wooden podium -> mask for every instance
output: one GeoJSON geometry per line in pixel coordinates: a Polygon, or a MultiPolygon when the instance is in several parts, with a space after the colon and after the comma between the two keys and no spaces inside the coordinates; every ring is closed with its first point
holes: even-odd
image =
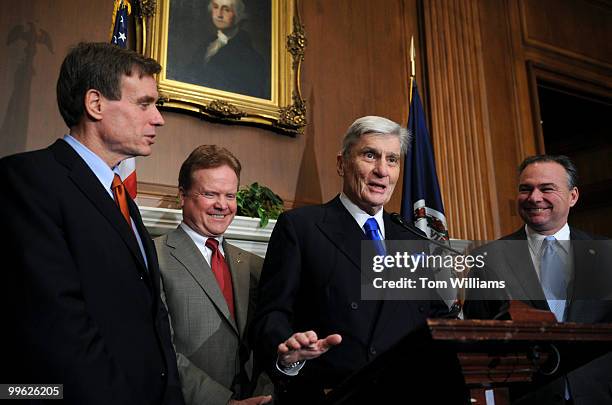
{"type": "Polygon", "coordinates": [[[326,404],[416,403],[485,404],[485,390],[493,389],[496,405],[509,404],[509,385],[520,383],[530,383],[536,388],[610,351],[612,344],[612,324],[593,324],[557,323],[551,312],[531,309],[524,304],[513,302],[510,306],[511,321],[429,319],[425,328],[410,335],[396,346],[352,376],[337,388],[328,394],[326,404]]]}

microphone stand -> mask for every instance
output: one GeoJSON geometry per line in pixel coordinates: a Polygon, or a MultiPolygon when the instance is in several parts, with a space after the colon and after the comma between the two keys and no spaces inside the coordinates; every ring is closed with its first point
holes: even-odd
{"type": "Polygon", "coordinates": [[[417,228],[409,224],[407,224],[403,217],[398,213],[395,212],[390,214],[392,221],[401,226],[408,231],[419,238],[427,241],[446,250],[454,253],[460,255],[464,253],[436,240],[434,240],[428,237],[421,231],[417,228]]]}
{"type": "MultiPolygon", "coordinates": [[[[440,242],[427,237],[424,233],[405,221],[403,217],[398,213],[395,212],[390,214],[391,220],[395,223],[399,225],[420,239],[425,240],[443,249],[459,255],[463,255],[463,252],[446,245],[440,242]]],[[[462,304],[460,300],[455,300],[455,301],[448,310],[448,314],[442,317],[445,318],[458,319],[460,313],[462,309],[462,304]]]]}

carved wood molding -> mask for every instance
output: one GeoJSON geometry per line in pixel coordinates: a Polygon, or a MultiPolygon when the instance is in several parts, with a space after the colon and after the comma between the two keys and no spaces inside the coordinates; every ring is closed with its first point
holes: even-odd
{"type": "MultiPolygon", "coordinates": [[[[552,42],[537,38],[537,33],[530,31],[528,13],[533,11],[533,7],[545,7],[547,6],[537,1],[518,0],[522,38],[525,46],[548,52],[590,65],[603,68],[607,70],[612,70],[612,64],[607,60],[602,59],[564,47],[552,42]]],[[[612,15],[612,4],[604,2],[596,2],[585,0],[575,2],[574,7],[585,9],[589,6],[592,10],[594,15],[598,11],[612,15]]],[[[579,24],[582,22],[564,20],[562,24],[579,24]]],[[[575,28],[579,29],[577,25],[575,28]]]]}
{"type": "Polygon", "coordinates": [[[458,0],[424,0],[424,24],[427,49],[428,72],[431,106],[431,133],[443,198],[451,235],[456,238],[482,240],[494,238],[499,225],[495,188],[494,167],[490,159],[491,151],[483,61],[478,2],[458,0]]]}

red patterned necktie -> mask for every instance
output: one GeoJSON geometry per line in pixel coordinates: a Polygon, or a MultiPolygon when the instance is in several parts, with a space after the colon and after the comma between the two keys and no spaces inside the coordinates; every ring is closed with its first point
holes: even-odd
{"type": "Polygon", "coordinates": [[[219,242],[213,238],[208,238],[206,241],[206,247],[212,250],[211,263],[212,271],[217,281],[228,306],[231,315],[235,320],[234,306],[233,291],[231,277],[229,269],[224,257],[221,253],[218,246],[219,242]]]}
{"type": "Polygon", "coordinates": [[[130,229],[132,229],[127,199],[126,194],[126,190],[119,176],[115,174],[111,187],[114,197],[115,201],[128,224],[130,229]]]}

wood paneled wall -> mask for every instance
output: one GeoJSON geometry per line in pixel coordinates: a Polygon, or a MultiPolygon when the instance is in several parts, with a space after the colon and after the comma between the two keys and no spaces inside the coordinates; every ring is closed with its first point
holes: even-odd
{"type": "MultiPolygon", "coordinates": [[[[414,35],[418,41],[418,25],[415,1],[387,0],[383,2],[364,0],[343,1],[310,0],[301,2],[302,15],[308,38],[308,44],[303,72],[303,94],[307,100],[310,124],[307,128],[305,135],[307,145],[313,145],[311,150],[306,149],[305,158],[310,159],[310,165],[318,168],[315,182],[303,182],[313,192],[312,196],[327,200],[340,191],[341,183],[335,168],[337,155],[346,129],[356,118],[366,115],[381,115],[405,124],[407,117],[408,91],[408,58],[410,35],[414,35]]],[[[397,189],[388,209],[399,210],[401,195],[401,184],[397,189]]]]}
{"type": "MultiPolygon", "coordinates": [[[[538,151],[537,101],[534,104],[533,85],[536,75],[553,71],[557,76],[576,77],[605,92],[612,87],[612,62],[610,38],[611,2],[604,0],[300,0],[300,13],[309,40],[302,72],[302,90],[307,102],[309,124],[304,134],[292,139],[264,129],[211,123],[177,112],[165,112],[166,125],[160,129],[152,156],[138,160],[140,204],[155,206],[174,206],[178,170],[186,155],[199,144],[214,143],[229,147],[243,163],[242,184],[258,181],[269,186],[287,201],[287,207],[318,203],[333,197],[341,188],[334,166],[344,131],[356,117],[373,114],[382,115],[405,124],[407,116],[408,82],[408,49],[410,36],[414,34],[417,50],[417,78],[428,115],[450,230],[453,237],[487,239],[512,231],[520,222],[514,210],[515,168],[525,155],[538,151]]],[[[43,147],[67,131],[55,106],[55,83],[60,64],[69,46],[80,40],[107,41],[112,7],[111,0],[92,0],[87,2],[31,0],[6,6],[0,16],[0,85],[6,97],[0,98],[0,155],[43,147]]],[[[399,184],[388,210],[398,210],[402,191],[399,184]]]]}
{"type": "Polygon", "coordinates": [[[44,147],[67,131],[56,105],[55,87],[60,66],[69,46],[83,40],[94,41],[106,41],[109,35],[110,17],[113,7],[112,1],[75,2],[70,0],[47,1],[41,0],[4,3],[0,17],[0,88],[3,95],[0,99],[0,156],[44,147]]]}
{"type": "Polygon", "coordinates": [[[450,0],[423,0],[425,43],[427,49],[428,85],[430,101],[431,129],[451,236],[470,239],[490,239],[509,233],[522,224],[515,210],[516,180],[516,167],[526,156],[544,152],[535,89],[536,78],[541,77],[587,87],[596,92],[612,98],[611,42],[612,3],[608,1],[588,0],[486,0],[471,1],[450,0]]]}
{"type": "Polygon", "coordinates": [[[486,85],[484,72],[480,18],[477,2],[457,0],[426,1],[424,24],[428,46],[427,54],[431,104],[431,129],[442,189],[445,198],[450,235],[460,234],[469,235],[474,239],[484,239],[499,229],[497,216],[493,214],[497,210],[488,122],[486,85]]]}

